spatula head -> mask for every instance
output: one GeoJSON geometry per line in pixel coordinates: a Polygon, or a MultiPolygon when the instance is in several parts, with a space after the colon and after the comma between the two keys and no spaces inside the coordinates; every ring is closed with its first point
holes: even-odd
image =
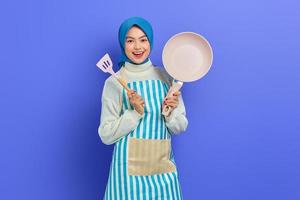
{"type": "Polygon", "coordinates": [[[97,63],[96,65],[104,72],[108,72],[112,74],[114,74],[113,70],[112,66],[113,68],[113,64],[109,55],[109,54],[106,53],[97,63]]]}

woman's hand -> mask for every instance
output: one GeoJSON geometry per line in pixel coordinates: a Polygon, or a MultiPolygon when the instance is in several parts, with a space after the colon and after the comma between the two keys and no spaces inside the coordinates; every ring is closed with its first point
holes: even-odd
{"type": "Polygon", "coordinates": [[[180,91],[176,91],[175,94],[174,92],[172,97],[165,97],[164,101],[164,105],[166,106],[170,106],[170,110],[169,114],[170,113],[178,106],[179,102],[179,96],[181,93],[180,91]]]}
{"type": "Polygon", "coordinates": [[[127,93],[130,103],[139,114],[143,115],[144,111],[144,101],[140,95],[135,92],[137,91],[131,90],[129,91],[127,91],[127,93]]]}

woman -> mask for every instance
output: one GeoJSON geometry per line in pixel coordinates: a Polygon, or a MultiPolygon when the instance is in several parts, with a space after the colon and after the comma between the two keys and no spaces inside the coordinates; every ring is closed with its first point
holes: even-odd
{"type": "Polygon", "coordinates": [[[138,17],[133,17],[124,21],[119,28],[119,41],[122,51],[122,57],[119,65],[122,68],[116,73],[127,81],[127,85],[131,90],[126,92],[114,77],[110,76],[105,82],[102,95],[102,105],[100,125],[98,131],[102,142],[106,144],[115,144],[111,164],[109,178],[105,192],[104,199],[112,200],[127,199],[182,199],[182,196],[176,166],[171,147],[171,135],[180,133],[186,130],[188,123],[185,114],[185,107],[180,92],[176,92],[173,97],[165,98],[171,84],[172,78],[162,69],[152,65],[149,55],[153,47],[153,34],[151,25],[145,19],[138,17]],[[163,104],[171,106],[171,112],[168,117],[161,114],[163,104]]]}

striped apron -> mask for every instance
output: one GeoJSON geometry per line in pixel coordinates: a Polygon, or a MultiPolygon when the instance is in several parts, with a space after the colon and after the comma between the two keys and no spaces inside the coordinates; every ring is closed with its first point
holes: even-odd
{"type": "MultiPolygon", "coordinates": [[[[157,200],[161,199],[170,200],[181,200],[182,196],[181,189],[178,178],[178,173],[176,169],[170,172],[144,175],[135,175],[129,174],[128,167],[128,161],[130,142],[131,140],[138,141],[151,141],[155,143],[156,141],[169,142],[170,145],[171,137],[170,134],[165,124],[165,120],[161,112],[162,102],[168,91],[168,85],[164,82],[160,80],[144,80],[127,83],[129,88],[134,89],[144,100],[145,104],[144,117],[139,121],[138,125],[135,129],[115,143],[113,152],[108,181],[106,187],[104,198],[106,200],[157,200]]],[[[122,113],[128,109],[134,109],[130,104],[125,90],[123,89],[122,93],[123,97],[122,109],[122,113]]],[[[168,162],[172,162],[173,165],[176,166],[171,146],[170,146],[170,150],[168,162]]]]}

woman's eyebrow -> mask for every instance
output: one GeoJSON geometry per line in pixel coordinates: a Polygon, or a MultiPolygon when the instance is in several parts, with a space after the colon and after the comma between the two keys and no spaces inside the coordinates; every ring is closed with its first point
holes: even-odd
{"type": "MultiPolygon", "coordinates": [[[[132,39],[136,39],[134,37],[128,36],[127,35],[126,39],[131,38],[132,39]]],[[[144,35],[138,38],[139,39],[140,39],[144,37],[146,37],[146,35],[144,35]]]]}

